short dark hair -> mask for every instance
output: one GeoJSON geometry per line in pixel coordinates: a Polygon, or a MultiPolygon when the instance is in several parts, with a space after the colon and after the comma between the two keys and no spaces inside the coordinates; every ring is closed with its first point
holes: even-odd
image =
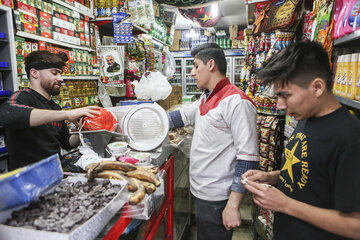
{"type": "Polygon", "coordinates": [[[303,88],[307,88],[311,82],[316,78],[322,78],[326,83],[327,90],[331,92],[332,84],[331,73],[328,54],[324,48],[319,43],[308,41],[301,41],[293,44],[274,55],[264,63],[262,67],[256,74],[263,84],[268,85],[279,81],[283,86],[289,83],[295,84],[303,88]]]}
{"type": "Polygon", "coordinates": [[[224,52],[216,43],[206,43],[194,48],[191,52],[192,57],[200,59],[204,64],[208,64],[207,63],[210,59],[214,60],[221,74],[226,75],[226,60],[224,52]]]}
{"type": "Polygon", "coordinates": [[[31,68],[39,69],[44,69],[52,67],[55,67],[61,69],[65,66],[68,59],[67,55],[63,52],[60,52],[56,54],[48,51],[34,51],[25,57],[25,68],[28,78],[30,79],[29,73],[31,68]]]}

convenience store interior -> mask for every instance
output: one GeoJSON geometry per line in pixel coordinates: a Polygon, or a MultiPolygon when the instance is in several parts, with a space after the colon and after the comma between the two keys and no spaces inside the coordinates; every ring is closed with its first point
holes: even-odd
{"type": "MultiPolygon", "coordinates": [[[[165,0],[45,0],[0,0],[0,58],[0,104],[7,101],[14,92],[29,88],[29,80],[25,71],[25,57],[33,51],[46,50],[54,53],[63,52],[68,55],[69,60],[62,73],[64,81],[59,95],[51,97],[64,111],[89,106],[100,106],[108,109],[117,119],[121,129],[95,133],[83,131],[84,136],[102,158],[116,158],[108,146],[114,142],[132,140],[143,137],[145,141],[140,144],[129,143],[124,153],[130,153],[148,164],[161,175],[161,187],[145,195],[143,200],[131,206],[126,200],[115,212],[107,215],[102,225],[95,226],[88,239],[159,239],[196,240],[196,226],[189,182],[189,154],[194,128],[190,127],[169,131],[157,126],[168,126],[166,112],[176,110],[198,99],[204,93],[190,75],[194,63],[190,51],[195,47],[207,42],[217,43],[224,51],[227,63],[227,76],[231,82],[247,94],[256,105],[260,148],[260,170],[271,171],[280,169],[284,149],[297,124],[296,119],[277,108],[277,100],[272,91],[262,85],[255,73],[269,57],[301,39],[310,39],[318,42],[328,51],[332,67],[336,99],[355,116],[360,118],[360,85],[355,88],[348,87],[349,79],[343,83],[338,80],[340,76],[354,74],[359,78],[360,58],[359,50],[360,28],[340,31],[339,24],[331,21],[336,12],[335,1],[315,0],[297,1],[299,6],[292,22],[284,27],[259,30],[255,27],[261,15],[266,13],[267,6],[282,1],[254,0],[202,0],[187,1],[165,0]],[[141,134],[129,131],[134,115],[141,118],[141,134]],[[147,79],[149,71],[164,89],[142,85],[147,79]],[[155,102],[159,105],[148,108],[142,107],[155,102]],[[142,88],[146,89],[147,93],[137,90],[142,88]],[[155,122],[152,126],[147,121],[155,122]]],[[[247,194],[240,208],[242,225],[234,229],[233,240],[271,240],[273,236],[273,220],[274,212],[254,205],[251,195],[247,194]]],[[[17,226],[32,239],[37,239],[34,228],[45,233],[39,239],[52,239],[57,230],[42,230],[39,226],[13,225],[8,213],[2,216],[1,211],[12,209],[4,203],[0,208],[0,232],[14,238],[17,226]]],[[[78,148],[71,151],[62,150],[62,171],[67,177],[87,172],[85,166],[75,165],[83,155],[78,148]]],[[[9,156],[6,146],[6,128],[0,125],[0,185],[3,174],[7,177],[9,156]]],[[[81,224],[63,235],[70,238],[106,215],[102,211],[81,224]]],[[[69,123],[68,128],[80,135],[81,131],[69,123]]],[[[126,191],[115,196],[119,199],[130,194],[126,191]]],[[[20,206],[25,203],[21,201],[10,207],[20,206]]]]}

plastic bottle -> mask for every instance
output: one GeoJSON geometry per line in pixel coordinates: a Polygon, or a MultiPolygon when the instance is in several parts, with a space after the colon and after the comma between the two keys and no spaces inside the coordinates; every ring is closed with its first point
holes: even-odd
{"type": "Polygon", "coordinates": [[[113,15],[118,13],[119,11],[119,6],[118,6],[120,2],[117,0],[112,0],[112,5],[111,14],[113,15]]]}
{"type": "Polygon", "coordinates": [[[353,53],[351,56],[351,61],[350,66],[351,64],[350,71],[349,80],[348,85],[347,98],[351,99],[355,99],[356,89],[356,83],[358,72],[358,64],[359,54],[357,53],[353,53]]]}
{"type": "Polygon", "coordinates": [[[112,7],[112,0],[106,0],[105,3],[105,16],[109,17],[113,15],[111,13],[112,7]]]}
{"type": "Polygon", "coordinates": [[[358,101],[360,101],[360,70],[359,72],[360,68],[360,55],[359,53],[358,64],[358,72],[356,80],[356,90],[355,99],[358,101]]]}
{"type": "Polygon", "coordinates": [[[65,109],[69,109],[73,106],[71,106],[71,101],[69,95],[69,90],[67,86],[66,87],[65,82],[63,82],[61,88],[61,92],[60,97],[61,95],[61,100],[62,108],[65,109]]]}
{"type": "Polygon", "coordinates": [[[88,106],[89,105],[88,90],[88,83],[87,85],[86,80],[83,86],[84,87],[83,92],[84,106],[88,106]]]}
{"type": "Polygon", "coordinates": [[[337,95],[340,95],[341,83],[342,74],[344,58],[345,55],[342,55],[338,57],[338,59],[336,67],[336,72],[335,76],[333,89],[333,93],[337,95]]]}
{"type": "Polygon", "coordinates": [[[79,88],[80,87],[78,83],[79,81],[77,80],[75,81],[74,82],[74,92],[73,107],[76,108],[80,107],[80,103],[79,88]]]}
{"type": "Polygon", "coordinates": [[[69,97],[71,102],[72,108],[74,105],[74,86],[72,82],[73,81],[69,82],[68,86],[69,92],[69,97]]]}
{"type": "Polygon", "coordinates": [[[105,0],[98,0],[98,16],[100,17],[104,17],[106,16],[106,12],[105,11],[106,9],[105,4],[105,0]]]}
{"type": "Polygon", "coordinates": [[[340,96],[345,97],[347,96],[348,81],[349,81],[350,70],[351,64],[350,66],[351,58],[351,54],[346,54],[345,56],[343,68],[342,75],[341,83],[340,96]]]}
{"type": "Polygon", "coordinates": [[[348,5],[346,18],[344,22],[344,33],[347,34],[351,33],[359,29],[360,27],[360,17],[358,18],[359,13],[360,1],[360,0],[351,0],[348,5]]]}
{"type": "Polygon", "coordinates": [[[84,95],[85,88],[84,87],[84,81],[79,81],[80,88],[79,86],[78,90],[78,94],[80,99],[80,107],[84,107],[85,106],[84,95]]]}
{"type": "Polygon", "coordinates": [[[94,16],[97,17],[98,17],[99,14],[98,9],[98,0],[94,0],[93,13],[94,16]]]}

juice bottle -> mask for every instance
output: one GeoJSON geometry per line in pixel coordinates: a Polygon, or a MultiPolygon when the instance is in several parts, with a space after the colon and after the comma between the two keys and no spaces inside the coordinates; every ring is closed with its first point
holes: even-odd
{"type": "Polygon", "coordinates": [[[358,73],[356,79],[356,90],[355,99],[358,101],[360,101],[360,71],[359,73],[360,67],[360,55],[359,53],[358,64],[358,73]]]}
{"type": "Polygon", "coordinates": [[[355,99],[356,89],[356,83],[358,72],[358,62],[359,54],[357,53],[353,53],[351,56],[351,61],[350,65],[351,65],[350,69],[350,73],[348,85],[347,98],[351,99],[355,99]]]}
{"type": "Polygon", "coordinates": [[[348,80],[349,80],[350,70],[351,64],[350,66],[351,58],[351,54],[346,54],[345,57],[343,64],[343,68],[341,81],[340,96],[345,97],[347,96],[348,80]]]}
{"type": "Polygon", "coordinates": [[[338,58],[336,66],[336,71],[334,79],[333,92],[334,94],[339,95],[340,91],[342,71],[344,55],[340,55],[338,58]]]}

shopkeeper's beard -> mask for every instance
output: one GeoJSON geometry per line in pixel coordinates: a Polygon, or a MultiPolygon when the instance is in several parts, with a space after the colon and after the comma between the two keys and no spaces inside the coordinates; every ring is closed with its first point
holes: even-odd
{"type": "Polygon", "coordinates": [[[56,96],[59,95],[61,86],[61,82],[59,86],[58,82],[55,80],[44,80],[40,82],[41,87],[49,94],[52,96],[56,96]]]}
{"type": "Polygon", "coordinates": [[[56,82],[49,82],[51,81],[43,82],[43,80],[40,84],[43,89],[45,89],[46,92],[52,96],[56,96],[60,94],[60,87],[57,87],[57,86],[56,82]]]}

